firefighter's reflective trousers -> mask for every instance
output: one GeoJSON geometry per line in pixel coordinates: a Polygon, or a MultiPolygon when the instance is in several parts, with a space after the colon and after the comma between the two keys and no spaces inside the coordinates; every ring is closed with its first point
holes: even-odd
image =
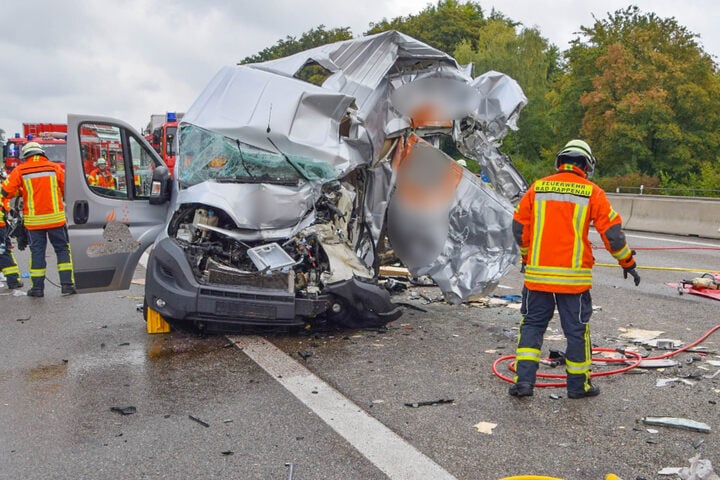
{"type": "Polygon", "coordinates": [[[592,312],[592,302],[589,290],[578,294],[563,294],[530,290],[523,288],[521,311],[522,317],[516,353],[516,383],[523,382],[535,385],[537,372],[541,358],[541,352],[544,334],[557,306],[562,328],[567,342],[565,355],[567,378],[567,391],[585,392],[590,386],[591,361],[592,363],[589,322],[592,312]]]}
{"type": "Polygon", "coordinates": [[[10,239],[7,234],[8,230],[6,226],[0,226],[0,271],[5,277],[9,286],[18,284],[19,270],[11,249],[12,245],[10,239]]]}
{"type": "Polygon", "coordinates": [[[57,258],[57,265],[59,277],[61,284],[74,284],[73,268],[70,249],[67,227],[65,225],[55,228],[35,230],[28,230],[29,243],[29,247],[31,251],[30,274],[33,288],[43,289],[46,270],[46,260],[45,258],[48,238],[53,247],[57,258]]]}

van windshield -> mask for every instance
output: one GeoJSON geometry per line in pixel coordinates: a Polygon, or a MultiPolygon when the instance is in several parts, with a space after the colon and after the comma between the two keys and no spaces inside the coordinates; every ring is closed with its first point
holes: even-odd
{"type": "Polygon", "coordinates": [[[330,164],[312,158],[273,151],[262,150],[234,139],[191,125],[184,125],[180,128],[179,161],[177,165],[178,179],[183,185],[190,186],[207,180],[296,184],[301,180],[323,183],[337,178],[338,172],[330,164]]]}

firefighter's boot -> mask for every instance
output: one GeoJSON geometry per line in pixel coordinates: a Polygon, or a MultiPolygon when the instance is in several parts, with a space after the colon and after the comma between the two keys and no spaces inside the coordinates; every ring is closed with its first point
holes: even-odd
{"type": "Polygon", "coordinates": [[[19,276],[16,274],[8,274],[10,275],[6,275],[7,284],[7,288],[11,290],[16,289],[22,288],[23,286],[23,282],[19,280],[19,276]]]}
{"type": "Polygon", "coordinates": [[[76,294],[77,292],[75,288],[74,284],[62,284],[61,287],[61,293],[63,296],[76,294]]]}
{"type": "Polygon", "coordinates": [[[523,397],[528,396],[532,396],[534,388],[532,384],[524,382],[519,382],[510,386],[508,393],[512,396],[523,397]]]}
{"type": "Polygon", "coordinates": [[[45,277],[32,277],[32,288],[28,291],[26,295],[32,297],[44,297],[44,284],[45,277]]]}

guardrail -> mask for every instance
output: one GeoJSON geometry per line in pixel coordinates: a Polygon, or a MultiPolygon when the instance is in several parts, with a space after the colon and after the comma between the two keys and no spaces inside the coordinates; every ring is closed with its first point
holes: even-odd
{"type": "Polygon", "coordinates": [[[622,216],[624,228],[630,230],[693,236],[707,238],[720,239],[720,199],[712,198],[654,195],[619,194],[609,193],[607,195],[613,207],[622,216]]]}
{"type": "Polygon", "coordinates": [[[638,186],[617,186],[614,193],[636,193],[641,195],[645,194],[654,195],[672,195],[688,197],[720,197],[720,190],[706,189],[663,187],[646,187],[643,185],[638,186]]]}

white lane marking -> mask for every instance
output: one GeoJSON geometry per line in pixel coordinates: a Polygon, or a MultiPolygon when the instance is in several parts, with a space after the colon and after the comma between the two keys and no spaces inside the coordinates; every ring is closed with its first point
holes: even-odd
{"type": "MultiPolygon", "coordinates": [[[[699,242],[688,240],[682,240],[665,238],[649,236],[642,235],[625,232],[626,237],[629,237],[642,239],[653,240],[661,242],[679,243],[689,245],[699,246],[718,247],[720,246],[718,243],[709,243],[699,242]]],[[[599,237],[599,235],[596,230],[590,231],[599,237]]]]}
{"type": "Polygon", "coordinates": [[[369,415],[359,407],[285,353],[263,338],[255,336],[229,336],[228,339],[232,342],[291,393],[314,412],[327,424],[392,480],[452,480],[456,478],[380,422],[369,415]]]}
{"type": "Polygon", "coordinates": [[[716,243],[710,243],[698,242],[687,240],[679,240],[663,238],[648,236],[633,234],[627,234],[626,232],[626,236],[636,238],[675,243],[680,243],[689,245],[702,246],[716,247],[720,246],[716,243]]]}

